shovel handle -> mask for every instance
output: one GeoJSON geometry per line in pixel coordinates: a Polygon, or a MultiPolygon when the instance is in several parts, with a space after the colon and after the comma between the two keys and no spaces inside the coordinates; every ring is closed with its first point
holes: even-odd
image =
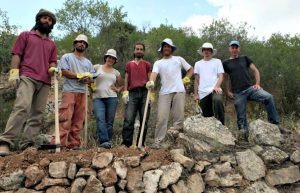
{"type": "MultiPolygon", "coordinates": [[[[57,73],[54,73],[54,96],[55,104],[54,102],[55,116],[55,144],[60,144],[60,140],[59,123],[59,114],[58,107],[59,109],[58,104],[58,86],[57,73]]],[[[61,150],[60,146],[57,146],[56,148],[56,152],[60,152],[61,150]]]]}
{"type": "Polygon", "coordinates": [[[141,149],[142,145],[143,138],[145,125],[147,115],[148,111],[149,100],[150,98],[150,92],[152,91],[148,90],[146,101],[144,109],[144,113],[143,118],[141,130],[138,143],[138,148],[141,149]]]}

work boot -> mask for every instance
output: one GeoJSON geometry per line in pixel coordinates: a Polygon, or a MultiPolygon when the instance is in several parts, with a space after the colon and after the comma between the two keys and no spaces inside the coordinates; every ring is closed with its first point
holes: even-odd
{"type": "Polygon", "coordinates": [[[248,136],[249,134],[247,129],[240,129],[239,132],[239,138],[245,141],[248,141],[248,136]]]}
{"type": "Polygon", "coordinates": [[[279,126],[278,127],[279,129],[282,134],[291,134],[292,132],[292,131],[283,127],[279,126]]]}
{"type": "Polygon", "coordinates": [[[4,156],[2,157],[9,155],[10,154],[9,145],[7,142],[0,142],[0,156],[4,156]]]}

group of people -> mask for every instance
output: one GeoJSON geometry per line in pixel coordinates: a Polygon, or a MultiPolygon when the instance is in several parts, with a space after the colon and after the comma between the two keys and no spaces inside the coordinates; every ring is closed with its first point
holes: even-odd
{"type": "MultiPolygon", "coordinates": [[[[20,144],[21,150],[33,145],[33,139],[40,131],[42,124],[42,118],[51,84],[51,76],[61,71],[64,78],[62,101],[59,111],[59,125],[61,144],[70,149],[77,149],[81,146],[80,133],[83,126],[86,107],[87,84],[92,89],[93,109],[96,120],[98,141],[100,147],[111,148],[113,125],[118,102],[118,93],[122,93],[121,97],[125,105],[125,109],[122,136],[123,140],[122,144],[128,147],[133,145],[134,122],[138,113],[141,122],[145,116],[145,128],[142,138],[142,145],[145,146],[150,110],[150,105],[146,106],[146,98],[150,97],[150,104],[154,99],[154,91],[158,75],[160,79],[160,87],[158,101],[158,109],[153,148],[161,148],[167,132],[170,110],[173,118],[173,129],[181,130],[183,128],[185,99],[185,85],[190,84],[194,74],[194,98],[200,105],[204,117],[215,116],[224,126],[225,122],[225,113],[223,103],[223,91],[221,86],[224,79],[226,94],[234,100],[237,117],[237,124],[242,136],[247,136],[248,130],[246,115],[246,106],[247,100],[259,101],[265,105],[269,123],[279,124],[279,117],[275,108],[273,96],[261,88],[259,71],[249,57],[240,55],[240,42],[236,40],[230,41],[229,46],[230,58],[222,62],[218,59],[212,57],[217,53],[211,43],[204,43],[197,52],[204,58],[194,64],[194,68],[182,57],[174,55],[176,48],[171,39],[167,38],[162,41],[158,51],[163,57],[152,65],[143,58],[146,46],[142,43],[135,43],[134,48],[134,59],[126,64],[124,81],[118,70],[113,67],[118,60],[116,50],[108,49],[103,58],[103,65],[98,64],[94,65],[85,57],[85,51],[89,46],[87,36],[81,34],[76,37],[73,43],[73,52],[64,54],[57,65],[57,54],[55,43],[48,37],[56,22],[56,17],[52,12],[42,9],[36,14],[36,24],[30,32],[22,32],[18,37],[12,51],[11,69],[9,73],[9,83],[17,89],[15,103],[4,132],[0,136],[0,157],[10,154],[10,148],[14,145],[20,133],[23,135],[20,144]],[[249,69],[253,72],[255,79],[255,85],[251,83],[249,69]],[[187,71],[182,78],[182,70],[187,71]],[[144,117],[145,108],[149,109],[144,117]]],[[[137,136],[140,137],[141,127],[137,136]]],[[[55,143],[54,136],[51,143],[55,143]]]]}

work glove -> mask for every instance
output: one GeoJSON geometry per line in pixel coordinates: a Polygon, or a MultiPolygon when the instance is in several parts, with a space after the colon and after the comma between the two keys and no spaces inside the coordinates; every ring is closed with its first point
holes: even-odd
{"type": "Polygon", "coordinates": [[[93,81],[90,85],[91,91],[94,93],[96,90],[96,85],[93,81]]]}
{"type": "Polygon", "coordinates": [[[189,77],[187,76],[185,76],[182,80],[184,85],[189,85],[191,81],[189,77]]]}
{"type": "Polygon", "coordinates": [[[9,77],[8,81],[10,86],[14,88],[18,88],[17,87],[20,81],[19,73],[19,69],[14,68],[10,70],[9,73],[9,77]]]}
{"type": "Polygon", "coordinates": [[[149,97],[150,104],[153,104],[155,100],[156,96],[155,97],[155,92],[152,92],[151,90],[149,97]]]}
{"type": "Polygon", "coordinates": [[[129,100],[129,91],[123,91],[122,94],[122,99],[125,105],[126,104],[127,104],[129,100]]]}
{"type": "Polygon", "coordinates": [[[53,77],[54,73],[57,73],[57,75],[59,78],[63,75],[62,74],[61,70],[55,67],[51,67],[48,69],[48,73],[51,77],[52,75],[53,77]]]}
{"type": "Polygon", "coordinates": [[[89,72],[86,72],[82,73],[77,73],[76,76],[79,80],[80,79],[87,77],[90,78],[92,78],[92,74],[89,72]]]}
{"type": "Polygon", "coordinates": [[[149,91],[149,89],[154,89],[154,81],[151,80],[146,83],[146,87],[149,91]]]}

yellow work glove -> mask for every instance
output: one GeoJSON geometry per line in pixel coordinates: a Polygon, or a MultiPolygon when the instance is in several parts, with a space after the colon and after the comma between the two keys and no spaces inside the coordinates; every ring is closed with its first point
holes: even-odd
{"type": "Polygon", "coordinates": [[[127,104],[129,100],[129,91],[123,91],[122,94],[122,99],[125,105],[126,104],[127,104]]]}
{"type": "Polygon", "coordinates": [[[151,105],[155,100],[155,96],[156,98],[155,93],[156,92],[150,92],[149,98],[150,102],[151,105]]]}
{"type": "Polygon", "coordinates": [[[16,68],[12,69],[9,71],[9,77],[8,81],[10,86],[14,88],[18,88],[17,87],[20,81],[19,73],[19,69],[14,69],[16,68]]]}
{"type": "Polygon", "coordinates": [[[89,72],[85,72],[83,73],[77,73],[76,76],[78,79],[81,79],[85,77],[92,78],[92,74],[89,72]]]}
{"type": "Polygon", "coordinates": [[[59,68],[54,67],[50,67],[48,70],[49,75],[52,76],[55,74],[53,73],[57,73],[57,77],[59,77],[59,79],[62,75],[61,70],[57,69],[59,68]]]}
{"type": "Polygon", "coordinates": [[[91,91],[94,92],[96,91],[96,85],[93,81],[90,85],[91,91]]]}
{"type": "Polygon", "coordinates": [[[182,80],[184,85],[186,85],[190,84],[191,81],[189,77],[185,76],[182,80]]]}
{"type": "Polygon", "coordinates": [[[151,80],[146,83],[146,87],[149,91],[149,89],[154,89],[154,81],[151,80]]]}

